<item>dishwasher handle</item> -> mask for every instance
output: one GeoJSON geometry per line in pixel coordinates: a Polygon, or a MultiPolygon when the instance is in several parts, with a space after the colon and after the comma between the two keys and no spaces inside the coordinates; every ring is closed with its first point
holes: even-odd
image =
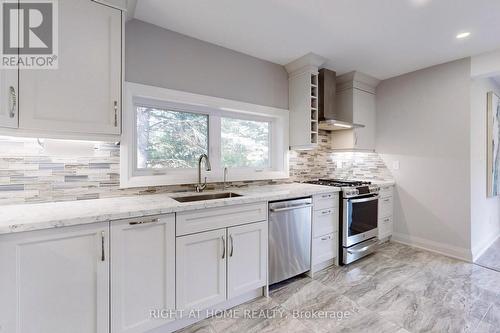
{"type": "Polygon", "coordinates": [[[271,212],[280,212],[293,210],[305,208],[311,207],[314,205],[310,204],[305,204],[307,205],[301,205],[293,206],[289,207],[281,208],[270,209],[271,212]]]}

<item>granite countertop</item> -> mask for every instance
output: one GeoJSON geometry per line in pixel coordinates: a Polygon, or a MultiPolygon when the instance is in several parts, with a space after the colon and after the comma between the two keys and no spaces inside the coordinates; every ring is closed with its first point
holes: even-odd
{"type": "Polygon", "coordinates": [[[375,180],[371,179],[373,180],[367,180],[370,181],[374,184],[381,186],[393,186],[395,185],[395,181],[393,180],[375,180]]]}
{"type": "MultiPolygon", "coordinates": [[[[226,190],[243,196],[240,197],[183,203],[176,202],[173,197],[199,194],[191,192],[159,194],[77,201],[1,206],[0,234],[28,231],[99,222],[185,211],[247,203],[261,202],[301,197],[324,193],[339,192],[340,188],[325,186],[293,183],[289,184],[259,186],[244,188],[230,188],[226,190]]],[[[203,193],[217,193],[217,191],[207,191],[203,193]]]]}

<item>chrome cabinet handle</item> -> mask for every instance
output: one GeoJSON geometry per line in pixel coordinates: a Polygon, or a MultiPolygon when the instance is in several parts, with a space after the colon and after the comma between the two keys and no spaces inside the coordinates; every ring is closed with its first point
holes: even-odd
{"type": "Polygon", "coordinates": [[[333,196],[330,194],[325,194],[327,195],[322,195],[321,198],[326,199],[326,198],[330,198],[333,196]]]}
{"type": "Polygon", "coordinates": [[[229,256],[232,257],[233,255],[234,248],[233,239],[232,235],[228,236],[230,237],[230,240],[231,248],[229,256]]]}
{"type": "Polygon", "coordinates": [[[372,196],[367,198],[357,199],[349,199],[348,201],[351,203],[361,203],[365,202],[374,201],[379,199],[379,197],[377,194],[376,196],[372,196]]]}
{"type": "Polygon", "coordinates": [[[114,126],[117,127],[118,125],[118,102],[116,101],[114,101],[114,126]]]}
{"type": "Polygon", "coordinates": [[[388,198],[383,200],[385,202],[390,202],[390,199],[388,198]]]}
{"type": "Polygon", "coordinates": [[[158,218],[154,218],[154,219],[138,221],[129,222],[129,225],[138,225],[151,223],[155,223],[159,221],[159,219],[158,218]]]}
{"type": "Polygon", "coordinates": [[[103,231],[101,231],[101,261],[104,262],[105,260],[105,232],[103,231]]]}
{"type": "Polygon", "coordinates": [[[225,257],[226,249],[225,241],[225,237],[223,236],[222,236],[222,244],[223,248],[222,259],[226,258],[225,257]]]}
{"type": "Polygon", "coordinates": [[[322,215],[326,215],[331,214],[331,210],[326,210],[321,212],[322,215]]]}
{"type": "Polygon", "coordinates": [[[9,116],[10,118],[14,118],[17,104],[17,100],[16,91],[14,87],[12,86],[9,87],[10,97],[10,109],[9,116]]]}
{"type": "Polygon", "coordinates": [[[327,237],[322,237],[321,239],[322,241],[331,240],[331,236],[325,236],[327,237]]]}

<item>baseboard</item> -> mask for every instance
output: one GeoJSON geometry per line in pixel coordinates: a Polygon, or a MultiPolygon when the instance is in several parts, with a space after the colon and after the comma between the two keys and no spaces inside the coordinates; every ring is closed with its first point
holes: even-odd
{"type": "Polygon", "coordinates": [[[473,261],[475,261],[495,242],[500,238],[500,234],[499,234],[495,236],[478,246],[475,246],[472,250],[472,255],[473,261]]]}
{"type": "Polygon", "coordinates": [[[399,233],[394,233],[392,237],[393,241],[411,246],[450,257],[464,261],[472,262],[472,254],[470,250],[441,243],[440,243],[422,238],[399,233]]]}

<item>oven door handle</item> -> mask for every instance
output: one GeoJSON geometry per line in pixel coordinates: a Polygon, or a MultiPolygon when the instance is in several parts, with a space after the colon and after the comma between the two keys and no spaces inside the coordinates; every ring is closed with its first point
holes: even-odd
{"type": "Polygon", "coordinates": [[[372,201],[377,200],[379,199],[379,195],[372,196],[372,197],[357,199],[349,199],[347,200],[351,203],[359,203],[372,201]]]}
{"type": "Polygon", "coordinates": [[[359,249],[349,249],[346,251],[350,254],[352,254],[361,253],[371,249],[372,248],[378,245],[378,241],[377,240],[373,240],[371,244],[365,246],[359,249]]]}

